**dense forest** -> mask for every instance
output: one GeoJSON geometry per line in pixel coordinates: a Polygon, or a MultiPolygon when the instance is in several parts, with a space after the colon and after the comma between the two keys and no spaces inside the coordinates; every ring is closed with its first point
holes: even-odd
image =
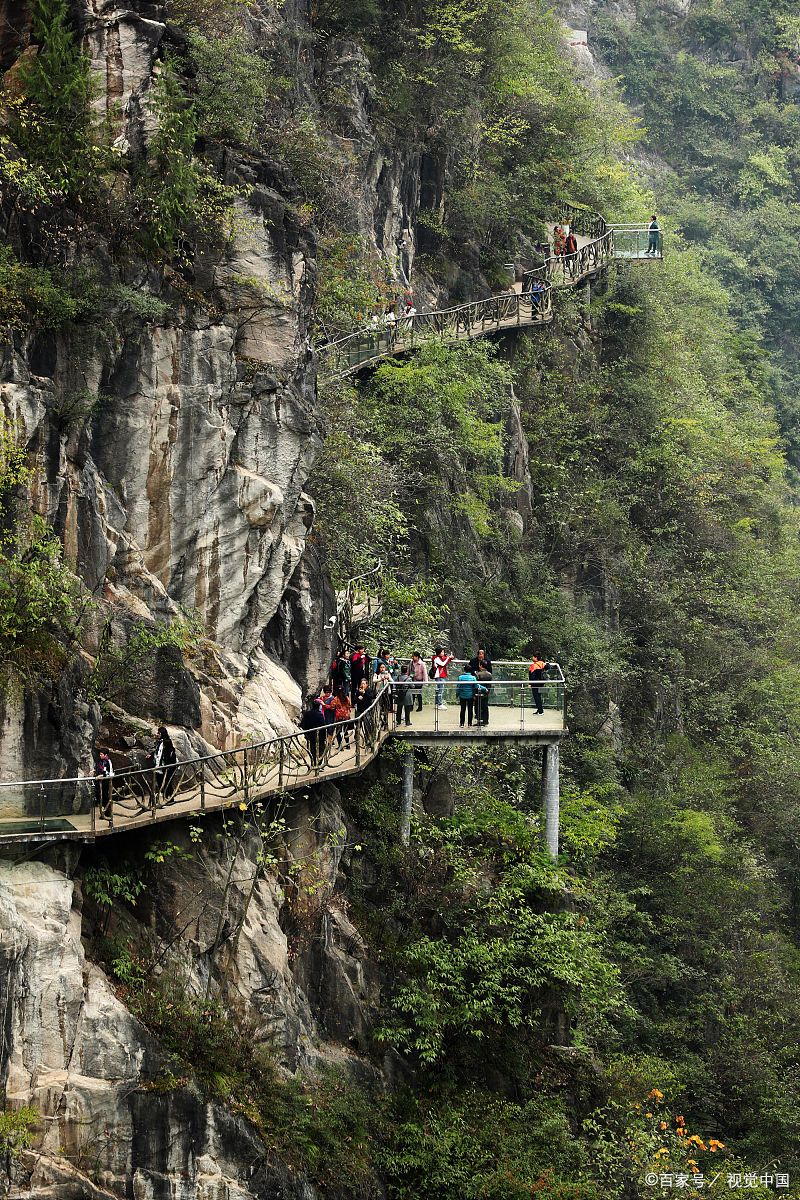
{"type": "MultiPolygon", "coordinates": [[[[118,112],[100,104],[96,65],[82,47],[82,14],[63,0],[34,0],[29,44],[9,51],[2,90],[0,320],[8,382],[14,357],[42,365],[53,343],[122,345],[134,327],[208,329],[226,302],[220,266],[230,245],[252,235],[253,193],[274,191],[265,224],[307,253],[308,338],[321,342],[403,292],[394,248],[376,239],[365,179],[386,147],[423,177],[413,221],[415,302],[432,307],[492,294],[508,284],[508,258],[524,261],[565,199],[624,222],[658,213],[666,233],[664,262],[614,264],[599,285],[557,294],[553,327],[452,346],[438,340],[351,379],[316,378],[316,455],[304,487],[317,506],[309,546],[336,586],[381,561],[382,610],[365,635],[404,654],[446,637],[467,651],[478,641],[500,659],[557,658],[569,679],[569,734],[562,746],[562,852],[555,863],[545,854],[536,750],[452,749],[417,762],[425,787],[448,788],[449,805],[416,810],[410,847],[398,840],[399,756],[387,747],[379,768],[341,787],[348,853],[328,893],[313,875],[286,871],[287,812],[258,816],[259,870],[280,882],[294,938],[319,939],[324,904],[346,908],[381,982],[355,1064],[302,1071],[253,1034],[225,993],[221,916],[202,989],[181,986],[180,965],[156,912],[176,873],[210,853],[207,840],[243,847],[243,825],[82,854],[87,951],[168,1057],[153,1091],[169,1094],[193,1072],[201,1093],[245,1117],[267,1149],[321,1197],[406,1200],[631,1200],[665,1194],[800,1194],[800,586],[797,490],[800,362],[792,328],[800,279],[800,21],[788,4],[594,5],[587,17],[595,71],[569,56],[560,19],[538,0],[326,0],[282,9],[220,0],[170,0],[140,144],[121,138],[118,112]],[[525,472],[510,469],[512,441],[525,445],[525,472]],[[160,928],[160,955],[148,957],[148,932],[160,928]]],[[[216,634],[152,586],[123,629],[112,623],[109,580],[88,579],[63,511],[35,504],[43,460],[83,456],[126,398],[109,371],[86,383],[67,369],[49,401],[52,443],[34,445],[6,412],[0,447],[0,648],[5,689],[36,692],[70,671],[104,720],[120,720],[122,673],[153,689],[139,661],[160,652],[181,663],[211,658],[216,634]]],[[[293,301],[281,285],[249,275],[246,258],[224,285],[237,293],[238,335],[266,310],[277,321],[293,301]]],[[[35,1141],[36,1110],[11,1105],[0,1121],[8,1161],[35,1141]]],[[[241,342],[236,385],[258,378],[259,365],[241,342]]]]}

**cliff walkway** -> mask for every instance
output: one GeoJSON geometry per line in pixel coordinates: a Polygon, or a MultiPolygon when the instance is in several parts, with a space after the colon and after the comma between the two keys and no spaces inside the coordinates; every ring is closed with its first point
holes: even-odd
{"type": "Polygon", "coordinates": [[[434,336],[455,343],[521,327],[531,327],[551,322],[553,318],[552,287],[575,287],[596,277],[614,260],[655,261],[663,258],[663,238],[658,234],[656,252],[650,251],[650,232],[647,224],[608,224],[600,214],[578,206],[564,205],[558,223],[569,227],[576,236],[578,248],[574,254],[548,257],[543,266],[527,272],[508,292],[446,309],[393,318],[386,323],[360,329],[317,347],[320,372],[330,378],[339,378],[356,372],[382,359],[408,353],[434,336]]]}
{"type": "MultiPolygon", "coordinates": [[[[453,677],[444,686],[444,708],[435,706],[436,683],[420,685],[422,711],[411,711],[409,726],[397,719],[391,688],[387,688],[363,714],[326,730],[277,737],[159,769],[125,770],[99,783],[91,777],[0,782],[0,844],[59,841],[69,839],[85,841],[170,820],[249,805],[283,793],[356,774],[375,758],[388,738],[402,739],[409,744],[467,745],[526,741],[533,745],[556,746],[565,733],[565,680],[559,667],[552,668],[552,678],[538,688],[542,714],[527,676],[526,662],[496,662],[489,699],[487,724],[475,710],[472,725],[460,725],[461,707],[453,677]]],[[[450,673],[460,673],[464,663],[453,662],[450,673]]]]}

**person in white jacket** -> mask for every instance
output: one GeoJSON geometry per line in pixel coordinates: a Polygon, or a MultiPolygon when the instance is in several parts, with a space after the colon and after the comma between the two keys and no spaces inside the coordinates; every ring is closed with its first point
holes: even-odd
{"type": "Polygon", "coordinates": [[[419,652],[415,651],[412,655],[410,667],[410,672],[415,685],[411,690],[414,702],[414,707],[416,711],[422,711],[423,705],[423,690],[422,685],[430,680],[427,667],[419,652]]]}

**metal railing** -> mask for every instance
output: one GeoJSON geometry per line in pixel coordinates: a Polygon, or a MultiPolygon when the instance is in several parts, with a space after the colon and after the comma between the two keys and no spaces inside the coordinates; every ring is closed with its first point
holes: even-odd
{"type": "Polygon", "coordinates": [[[610,225],[610,231],[613,237],[613,258],[618,259],[663,259],[663,234],[661,230],[651,230],[649,224],[639,223],[610,225]]]}
{"type": "Polygon", "coordinates": [[[360,606],[367,609],[361,620],[370,619],[380,611],[381,602],[374,589],[376,585],[380,588],[380,574],[384,566],[381,559],[374,567],[348,580],[343,589],[337,591],[337,631],[340,643],[346,644],[356,611],[360,606]]]}
{"type": "Polygon", "coordinates": [[[317,348],[321,371],[333,379],[385,358],[414,349],[431,336],[458,341],[513,327],[549,323],[553,316],[551,286],[574,286],[600,270],[613,260],[663,258],[663,233],[657,231],[655,251],[649,226],[642,224],[608,224],[600,213],[582,205],[563,203],[558,222],[589,241],[572,254],[550,255],[541,266],[524,273],[521,293],[508,293],[448,309],[397,317],[390,315],[386,322],[355,331],[317,348]]]}
{"type": "Polygon", "coordinates": [[[549,286],[545,285],[540,290],[506,293],[446,309],[393,318],[387,324],[358,330],[335,341],[318,347],[320,366],[328,376],[339,376],[380,359],[416,348],[432,337],[458,342],[505,329],[549,322],[552,318],[552,301],[549,286]]]}
{"type": "Polygon", "coordinates": [[[608,264],[614,258],[613,236],[610,231],[606,231],[594,240],[589,242],[571,254],[553,255],[546,259],[543,265],[526,272],[523,277],[523,292],[529,290],[539,282],[546,280],[549,285],[562,287],[571,286],[581,282],[608,264]]]}
{"type": "Polygon", "coordinates": [[[387,687],[394,710],[395,731],[398,735],[439,734],[459,735],[462,730],[472,729],[474,734],[551,734],[565,728],[565,682],[559,669],[551,678],[539,681],[501,679],[474,683],[453,679],[423,683],[394,682],[387,687]]]}
{"type": "Polygon", "coordinates": [[[560,223],[569,225],[570,229],[577,234],[594,240],[602,238],[608,230],[608,226],[603,216],[598,212],[582,205],[565,202],[560,208],[560,223]]]}
{"type": "Polygon", "coordinates": [[[54,835],[81,832],[92,836],[98,832],[248,803],[266,796],[361,770],[377,753],[388,732],[382,722],[383,705],[379,696],[363,714],[335,725],[329,738],[327,728],[290,734],[167,766],[125,770],[113,775],[0,783],[0,841],[10,841],[36,833],[54,835]]]}
{"type": "MultiPolygon", "coordinates": [[[[385,739],[395,733],[406,735],[410,727],[397,724],[397,694],[403,686],[393,682],[384,687],[363,713],[348,720],[161,767],[134,768],[106,777],[82,776],[0,783],[0,843],[35,839],[54,840],[67,836],[92,838],[98,834],[243,805],[293,789],[359,772],[377,755],[385,739]]],[[[489,693],[489,722],[484,735],[500,732],[535,735],[564,728],[565,681],[559,666],[552,665],[551,678],[536,684],[545,714],[539,718],[532,684],[520,676],[528,673],[525,662],[496,663],[489,693]]],[[[448,733],[459,727],[460,700],[455,693],[460,684],[452,678],[442,684],[433,681],[413,686],[416,707],[418,690],[424,718],[411,716],[420,733],[448,733]],[[444,708],[435,708],[438,689],[443,689],[444,708]]],[[[476,735],[488,723],[472,714],[476,735]]],[[[450,673],[461,672],[464,663],[453,662],[450,673]]]]}

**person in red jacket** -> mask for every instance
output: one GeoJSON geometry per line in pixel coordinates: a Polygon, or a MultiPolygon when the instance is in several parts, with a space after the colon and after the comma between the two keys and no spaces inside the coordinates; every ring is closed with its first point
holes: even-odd
{"type": "Polygon", "coordinates": [[[433,659],[433,676],[437,683],[436,692],[436,708],[445,708],[444,698],[445,682],[448,676],[448,668],[454,657],[452,653],[439,646],[435,648],[433,659]]]}

